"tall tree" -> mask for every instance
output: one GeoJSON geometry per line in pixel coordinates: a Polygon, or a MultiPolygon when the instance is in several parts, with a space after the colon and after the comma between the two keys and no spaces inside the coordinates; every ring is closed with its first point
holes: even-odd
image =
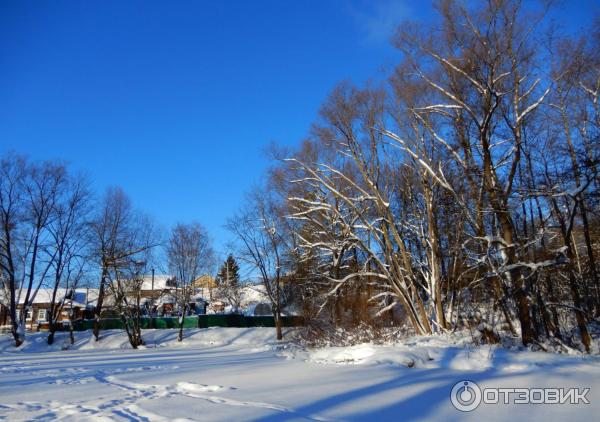
{"type": "MultiPolygon", "coordinates": [[[[82,176],[70,176],[67,181],[66,186],[56,205],[56,216],[49,228],[51,240],[46,250],[47,254],[54,257],[51,272],[50,285],[52,289],[48,319],[49,325],[48,344],[53,344],[57,323],[69,296],[74,299],[73,295],[83,277],[88,253],[87,234],[91,195],[88,184],[82,176]]],[[[72,335],[72,322],[70,318],[69,322],[71,342],[75,341],[72,335]]]]}
{"type": "Polygon", "coordinates": [[[288,248],[281,224],[281,215],[273,198],[255,190],[248,197],[247,206],[227,221],[226,227],[235,237],[239,245],[239,251],[237,255],[258,277],[264,287],[272,307],[276,328],[276,334],[278,341],[283,338],[281,315],[283,302],[282,287],[282,279],[286,265],[286,253],[288,248]]]}
{"type": "Polygon", "coordinates": [[[166,246],[166,252],[169,269],[176,278],[177,284],[175,295],[179,310],[179,326],[178,341],[182,341],[183,337],[183,329],[186,315],[188,311],[190,302],[194,293],[192,282],[198,278],[202,273],[207,271],[211,265],[213,260],[213,253],[209,237],[205,228],[198,223],[184,224],[179,223],[173,228],[166,246]]]}
{"type": "Polygon", "coordinates": [[[93,331],[95,340],[99,341],[100,329],[100,321],[106,295],[111,280],[121,280],[123,271],[127,271],[130,275],[136,272],[131,270],[133,264],[144,260],[144,256],[152,247],[156,245],[156,241],[148,231],[147,221],[134,211],[130,201],[126,194],[119,188],[109,188],[97,206],[95,214],[90,223],[90,242],[92,251],[100,270],[99,290],[97,302],[94,311],[95,318],[93,331]]]}
{"type": "Polygon", "coordinates": [[[25,334],[25,325],[27,314],[33,303],[38,291],[46,279],[56,257],[56,253],[47,255],[43,253],[51,238],[49,228],[56,217],[58,199],[64,190],[67,177],[67,169],[63,164],[51,162],[29,162],[23,157],[10,154],[0,160],[0,221],[2,232],[0,239],[0,266],[5,296],[8,296],[12,324],[11,331],[17,347],[24,342],[25,334]],[[21,301],[22,305],[21,313],[17,316],[17,307],[21,301]]]}

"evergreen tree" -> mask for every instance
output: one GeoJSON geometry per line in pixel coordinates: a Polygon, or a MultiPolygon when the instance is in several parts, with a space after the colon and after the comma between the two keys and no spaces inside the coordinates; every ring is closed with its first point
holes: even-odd
{"type": "Polygon", "coordinates": [[[225,261],[222,266],[217,275],[216,281],[219,286],[237,286],[239,283],[239,267],[234,257],[230,254],[225,261]]]}

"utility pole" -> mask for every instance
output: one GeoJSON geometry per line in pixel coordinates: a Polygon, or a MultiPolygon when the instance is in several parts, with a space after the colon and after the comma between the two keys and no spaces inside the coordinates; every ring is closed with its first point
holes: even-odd
{"type": "Polygon", "coordinates": [[[153,266],[151,269],[151,292],[150,296],[151,302],[151,306],[150,313],[152,314],[154,313],[155,297],[154,288],[155,270],[153,266]]]}

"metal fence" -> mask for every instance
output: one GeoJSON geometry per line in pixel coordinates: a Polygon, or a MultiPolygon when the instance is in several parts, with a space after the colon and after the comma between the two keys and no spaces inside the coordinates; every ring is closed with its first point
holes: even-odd
{"type": "MultiPolygon", "coordinates": [[[[232,327],[275,327],[275,321],[273,316],[248,316],[231,314],[223,315],[207,315],[189,316],[184,319],[184,328],[232,327]]],[[[160,329],[179,328],[179,324],[178,317],[163,317],[151,318],[145,317],[141,319],[141,324],[143,329],[160,329]]],[[[118,318],[106,318],[100,320],[100,328],[104,330],[109,329],[124,329],[123,321],[118,318]]],[[[302,326],[304,322],[302,317],[292,316],[284,316],[282,319],[282,326],[289,327],[302,326]]],[[[94,320],[87,320],[74,321],[74,330],[81,331],[92,329],[94,324],[94,320]]]]}

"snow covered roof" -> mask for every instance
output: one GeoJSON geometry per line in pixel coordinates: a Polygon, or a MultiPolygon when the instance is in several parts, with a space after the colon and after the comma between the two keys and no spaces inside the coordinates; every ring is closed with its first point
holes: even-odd
{"type": "Polygon", "coordinates": [[[251,284],[244,286],[241,290],[241,298],[240,302],[242,307],[246,307],[251,304],[254,304],[269,301],[264,285],[260,284],[251,284]]]}
{"type": "MultiPolygon", "coordinates": [[[[74,292],[73,303],[75,306],[80,305],[84,306],[96,304],[98,297],[98,289],[77,288],[74,292]]],[[[53,289],[47,288],[40,288],[34,298],[33,304],[42,304],[51,303],[53,293],[53,289]]],[[[62,301],[66,293],[67,293],[64,288],[59,288],[56,294],[55,302],[59,302],[62,301]]],[[[19,298],[18,302],[20,305],[24,304],[26,293],[23,289],[19,298]]],[[[0,302],[4,303],[8,303],[5,297],[4,293],[0,293],[0,302]]]]}
{"type": "MultiPolygon", "coordinates": [[[[141,291],[160,291],[174,289],[176,286],[176,281],[174,276],[170,275],[154,275],[154,277],[151,275],[143,275],[142,278],[141,291]]],[[[126,283],[130,280],[121,280],[121,283],[126,283]]]]}
{"type": "Polygon", "coordinates": [[[154,284],[152,281],[152,275],[144,275],[141,290],[161,290],[170,289],[175,287],[175,277],[171,275],[154,275],[154,284]]]}

